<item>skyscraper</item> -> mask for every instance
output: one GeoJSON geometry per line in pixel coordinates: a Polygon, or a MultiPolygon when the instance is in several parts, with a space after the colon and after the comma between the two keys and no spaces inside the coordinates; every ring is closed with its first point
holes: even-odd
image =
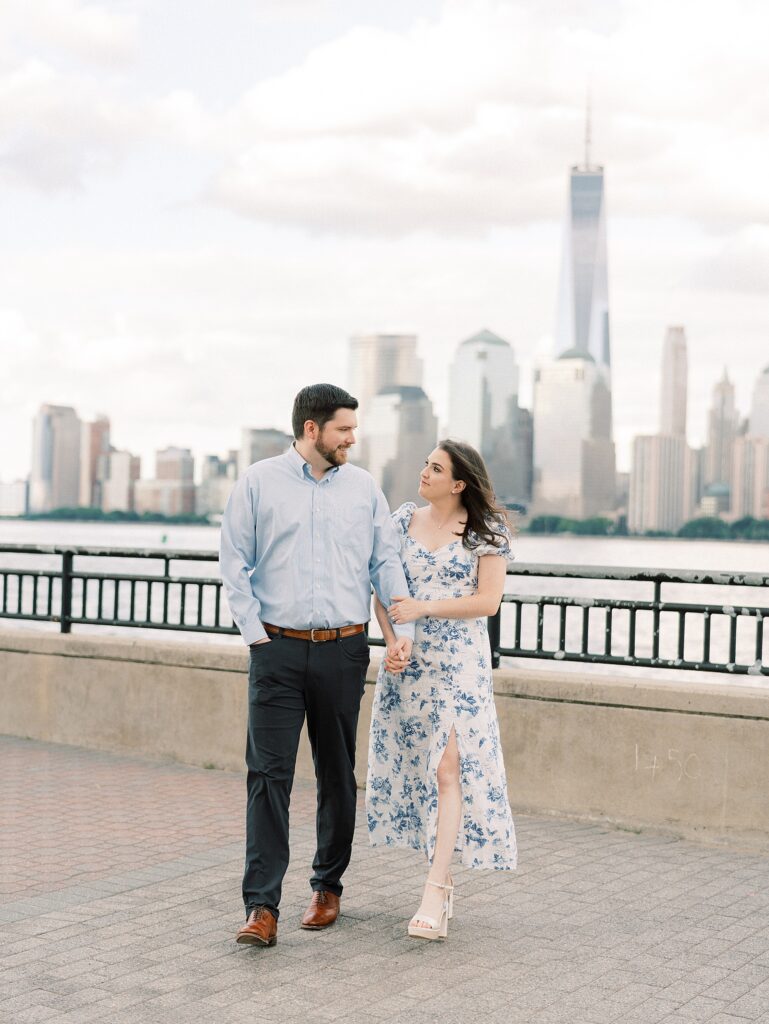
{"type": "Polygon", "coordinates": [[[759,376],[754,387],[749,423],[749,432],[751,436],[769,438],[769,365],[759,376]]]}
{"type": "Polygon", "coordinates": [[[590,162],[590,109],[587,110],[584,164],[571,167],[555,338],[555,360],[536,370],[534,408],[534,511],[580,517],[613,511],[615,500],[615,453],[613,441],[605,195],[603,167],[590,162]]]}
{"type": "Polygon", "coordinates": [[[368,420],[370,425],[369,458],[369,471],[382,489],[391,507],[396,508],[405,501],[417,499],[419,476],[427,457],[435,446],[437,439],[437,420],[430,400],[421,387],[407,386],[384,387],[372,400],[368,420]]]}
{"type": "Polygon", "coordinates": [[[80,475],[80,422],[74,409],[70,407],[43,404],[34,420],[32,463],[30,478],[29,508],[31,512],[47,512],[60,508],[73,508],[78,506],[80,475]]]}
{"type": "Polygon", "coordinates": [[[628,527],[631,532],[642,533],[649,531],[677,531],[690,517],[701,490],[699,480],[701,458],[689,448],[686,437],[688,374],[687,346],[684,327],[671,325],[667,330],[663,345],[661,376],[660,433],[634,437],[628,496],[628,527]]]}
{"type": "Polygon", "coordinates": [[[242,428],[241,435],[241,446],[238,456],[237,476],[242,476],[253,463],[285,453],[289,448],[293,440],[292,436],[276,429],[268,428],[242,428]]]}
{"type": "Polygon", "coordinates": [[[512,347],[504,339],[485,329],[460,343],[450,370],[449,417],[448,433],[452,438],[468,443],[486,456],[492,437],[492,432],[506,424],[510,417],[511,401],[517,406],[518,384],[518,371],[512,347]]]}
{"type": "Polygon", "coordinates": [[[568,207],[565,228],[555,347],[556,358],[570,349],[591,356],[597,367],[609,369],[611,362],[609,320],[605,197],[603,167],[590,163],[590,112],[588,108],[584,164],[571,167],[569,186],[568,207]]]}
{"type": "Polygon", "coordinates": [[[769,434],[765,437],[751,436],[736,437],[734,444],[731,489],[731,517],[737,520],[748,515],[758,519],[769,518],[769,434]]]}
{"type": "Polygon", "coordinates": [[[360,408],[364,411],[371,399],[383,388],[395,385],[412,386],[422,386],[423,363],[416,353],[417,337],[411,334],[374,334],[353,336],[350,341],[350,393],[359,400],[360,408]]]}
{"type": "Polygon", "coordinates": [[[94,422],[83,422],[81,428],[79,503],[81,507],[100,508],[102,504],[102,488],[109,472],[110,434],[110,421],[105,415],[98,415],[94,422]]]}
{"type": "MultiPolygon", "coordinates": [[[[215,455],[208,455],[203,458],[200,483],[196,489],[195,510],[198,515],[210,516],[222,514],[238,475],[239,452],[231,449],[225,459],[215,455]]],[[[286,445],[280,451],[285,451],[286,445]]]]}
{"type": "Polygon", "coordinates": [[[733,447],[738,425],[738,415],[736,410],[734,386],[729,379],[726,367],[722,378],[714,387],[712,404],[708,418],[708,435],[705,472],[706,494],[709,487],[730,487],[732,476],[733,447]]]}
{"type": "Polygon", "coordinates": [[[141,458],[125,450],[113,450],[109,456],[108,478],[102,483],[102,500],[101,507],[106,512],[118,511],[125,512],[135,511],[135,486],[140,477],[141,467],[141,458]]]}
{"type": "Polygon", "coordinates": [[[156,452],[156,474],[153,480],[137,480],[134,487],[135,507],[137,512],[157,513],[168,516],[193,515],[195,511],[194,460],[190,450],[172,446],[156,452]]]}
{"type": "Polygon", "coordinates": [[[628,499],[628,527],[631,532],[642,533],[649,531],[676,531],[691,516],[692,502],[692,479],[691,454],[684,436],[660,435],[634,437],[633,456],[628,499]]]}
{"type": "Polygon", "coordinates": [[[691,489],[692,511],[696,510],[700,505],[704,496],[705,488],[705,469],[707,450],[706,446],[703,445],[699,447],[690,449],[691,475],[691,489]]]}
{"type": "Polygon", "coordinates": [[[28,501],[28,483],[25,479],[11,482],[0,482],[0,516],[20,516],[26,514],[28,501]]]}
{"type": "Polygon", "coordinates": [[[171,446],[156,452],[156,480],[192,481],[194,477],[194,459],[190,449],[171,446]]]}
{"type": "Polygon", "coordinates": [[[495,492],[500,500],[528,507],[532,496],[533,456],[533,418],[530,411],[518,405],[517,396],[511,400],[508,420],[503,425],[492,432],[490,441],[484,445],[484,457],[495,492]]]}
{"type": "Polygon", "coordinates": [[[611,436],[611,399],[604,368],[597,366],[591,355],[573,349],[537,369],[535,373],[534,400],[534,509],[537,514],[553,514],[581,518],[612,511],[615,499],[615,451],[611,436]]]}
{"type": "Polygon", "coordinates": [[[357,442],[351,453],[353,460],[368,469],[368,455],[369,439],[372,433],[368,420],[373,398],[383,389],[395,386],[422,387],[423,363],[416,353],[417,337],[411,334],[382,333],[353,336],[350,341],[349,392],[359,401],[357,442]]]}
{"type": "Polygon", "coordinates": [[[660,433],[667,436],[687,438],[687,390],[688,368],[686,335],[683,326],[672,326],[667,329],[663,347],[661,393],[660,433]]]}

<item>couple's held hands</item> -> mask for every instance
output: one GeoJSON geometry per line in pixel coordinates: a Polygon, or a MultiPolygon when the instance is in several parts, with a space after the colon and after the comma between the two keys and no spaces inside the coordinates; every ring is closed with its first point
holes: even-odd
{"type": "Polygon", "coordinates": [[[410,661],[412,646],[412,640],[406,637],[396,637],[392,642],[387,645],[384,663],[386,671],[393,673],[402,673],[410,661]]]}
{"type": "Polygon", "coordinates": [[[388,616],[393,623],[398,624],[403,624],[412,622],[427,615],[427,608],[428,602],[420,601],[410,597],[395,597],[391,598],[393,602],[387,610],[388,616]]]}

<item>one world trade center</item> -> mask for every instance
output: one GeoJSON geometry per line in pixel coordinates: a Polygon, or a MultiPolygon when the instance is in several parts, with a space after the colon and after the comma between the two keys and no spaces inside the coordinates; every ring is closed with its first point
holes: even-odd
{"type": "Polygon", "coordinates": [[[556,358],[570,349],[591,356],[597,365],[608,369],[611,364],[608,295],[605,200],[603,166],[590,165],[590,135],[588,122],[586,141],[585,164],[571,167],[568,205],[556,330],[556,358]]]}
{"type": "Polygon", "coordinates": [[[535,372],[534,413],[534,506],[537,514],[555,514],[583,518],[596,515],[611,515],[615,505],[615,455],[612,424],[611,368],[607,272],[606,219],[603,167],[590,164],[589,115],[584,164],[571,167],[567,215],[553,359],[545,362],[535,372]]]}

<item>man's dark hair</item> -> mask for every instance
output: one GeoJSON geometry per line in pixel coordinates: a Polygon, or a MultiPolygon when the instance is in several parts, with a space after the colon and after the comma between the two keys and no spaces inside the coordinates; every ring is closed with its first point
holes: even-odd
{"type": "Polygon", "coordinates": [[[295,397],[292,414],[292,427],[296,440],[302,439],[304,432],[304,425],[307,420],[313,420],[321,430],[327,422],[332,419],[339,408],[358,409],[358,400],[342,389],[334,385],[322,383],[304,387],[295,397]]]}

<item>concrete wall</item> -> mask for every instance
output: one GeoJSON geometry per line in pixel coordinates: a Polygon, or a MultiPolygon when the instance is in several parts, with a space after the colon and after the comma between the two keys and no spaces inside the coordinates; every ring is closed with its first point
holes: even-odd
{"type": "MultiPolygon", "coordinates": [[[[602,820],[628,828],[656,827],[682,835],[700,835],[769,850],[769,690],[736,682],[684,684],[670,678],[650,683],[537,669],[495,672],[495,690],[513,810],[602,820]]],[[[242,649],[225,645],[83,637],[0,629],[0,733],[102,749],[134,752],[193,764],[239,770],[243,765],[247,655],[242,649]]],[[[358,780],[364,782],[368,726],[377,659],[376,651],[360,717],[358,780]]],[[[312,778],[312,765],[305,737],[297,768],[299,776],[312,778]]]]}

